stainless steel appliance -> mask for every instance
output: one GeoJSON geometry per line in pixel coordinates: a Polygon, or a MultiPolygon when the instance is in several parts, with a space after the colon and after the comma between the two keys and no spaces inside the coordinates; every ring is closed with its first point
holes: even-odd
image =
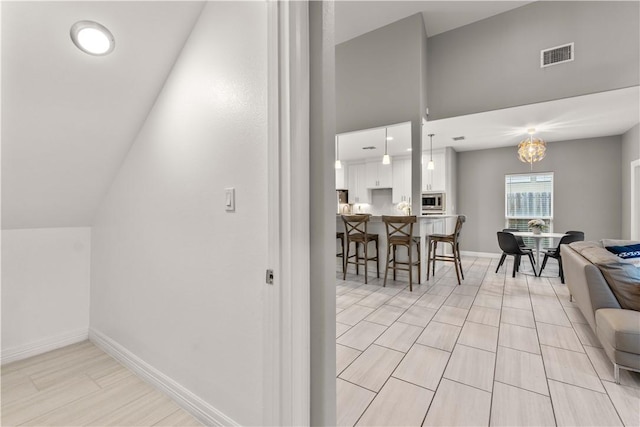
{"type": "Polygon", "coordinates": [[[423,192],[421,199],[421,210],[423,215],[436,214],[445,214],[445,192],[423,192]]]}
{"type": "Polygon", "coordinates": [[[344,204],[348,203],[348,190],[336,190],[337,194],[337,203],[340,204],[344,204]]]}

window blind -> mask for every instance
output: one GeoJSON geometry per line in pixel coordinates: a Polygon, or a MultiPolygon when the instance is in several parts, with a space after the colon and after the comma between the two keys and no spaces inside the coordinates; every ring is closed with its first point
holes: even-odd
{"type": "Polygon", "coordinates": [[[552,204],[553,196],[553,174],[549,173],[542,174],[529,174],[505,175],[505,216],[508,218],[516,218],[529,219],[533,218],[550,219],[553,217],[553,208],[552,204]]]}

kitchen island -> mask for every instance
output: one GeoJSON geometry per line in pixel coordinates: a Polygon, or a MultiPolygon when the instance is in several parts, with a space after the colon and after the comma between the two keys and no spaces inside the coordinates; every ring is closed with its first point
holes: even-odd
{"type": "MultiPolygon", "coordinates": [[[[439,234],[452,233],[454,229],[457,215],[423,215],[417,217],[417,222],[414,226],[413,236],[420,237],[421,270],[420,283],[424,283],[426,279],[427,252],[426,247],[427,237],[431,234],[439,234]]],[[[385,265],[387,253],[387,243],[385,226],[380,215],[371,215],[370,220],[367,225],[367,232],[371,234],[378,234],[379,244],[379,253],[378,255],[381,280],[384,276],[385,265]]],[[[344,223],[340,214],[336,214],[336,232],[345,232],[344,223]]],[[[368,269],[369,277],[375,277],[376,270],[374,262],[370,262],[368,269]]],[[[408,259],[406,250],[398,249],[398,259],[403,261],[408,259]]],[[[402,280],[407,280],[407,273],[400,271],[398,273],[402,280]]],[[[442,250],[450,251],[449,245],[442,245],[437,249],[442,250]]],[[[349,265],[348,273],[355,273],[355,266],[349,265]]],[[[337,253],[341,252],[339,239],[337,240],[336,247],[337,253]]],[[[374,251],[374,243],[369,243],[369,252],[374,251]]],[[[338,271],[342,272],[339,262],[337,265],[338,271]]],[[[415,249],[413,249],[413,256],[416,255],[415,249]]],[[[362,247],[360,251],[362,256],[362,247]]]]}

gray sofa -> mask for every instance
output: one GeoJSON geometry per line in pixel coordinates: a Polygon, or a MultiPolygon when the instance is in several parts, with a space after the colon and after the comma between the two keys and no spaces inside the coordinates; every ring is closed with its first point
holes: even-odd
{"type": "Polygon", "coordinates": [[[605,249],[604,246],[623,245],[638,243],[630,241],[603,241],[599,242],[577,242],[561,246],[561,253],[566,283],[572,299],[577,305],[602,345],[605,352],[614,365],[615,382],[619,383],[619,368],[640,372],[640,310],[623,308],[640,302],[636,294],[629,294],[626,290],[640,290],[640,269],[630,264],[622,263],[620,259],[605,249]],[[620,281],[626,288],[620,288],[620,281]]]}

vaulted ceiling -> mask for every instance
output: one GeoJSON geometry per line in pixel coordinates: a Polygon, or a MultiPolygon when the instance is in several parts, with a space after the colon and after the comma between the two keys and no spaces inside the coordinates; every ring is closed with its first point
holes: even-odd
{"type": "Polygon", "coordinates": [[[95,212],[162,87],[203,6],[203,2],[148,2],[2,2],[2,131],[2,228],[64,227],[90,225],[95,212]],[[115,50],[107,56],[93,56],[83,53],[72,43],[69,32],[72,25],[81,20],[96,21],[107,27],[115,37],[115,50]]]}

